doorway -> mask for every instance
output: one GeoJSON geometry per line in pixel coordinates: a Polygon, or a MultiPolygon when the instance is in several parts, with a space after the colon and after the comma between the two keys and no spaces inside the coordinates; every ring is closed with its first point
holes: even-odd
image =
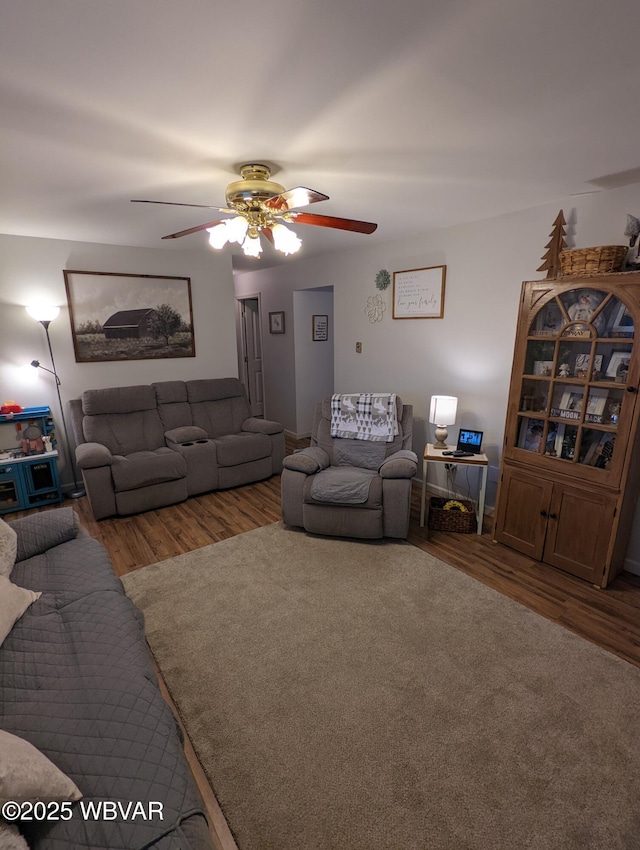
{"type": "Polygon", "coordinates": [[[260,294],[236,299],[236,333],[238,352],[238,374],[246,390],[252,416],[263,417],[265,412],[264,395],[260,294]]]}

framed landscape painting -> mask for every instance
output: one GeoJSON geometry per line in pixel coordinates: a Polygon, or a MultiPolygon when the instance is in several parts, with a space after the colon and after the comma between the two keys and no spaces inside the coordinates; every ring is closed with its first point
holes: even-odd
{"type": "Polygon", "coordinates": [[[190,277],[181,277],[64,270],[65,284],[76,362],[86,362],[195,357],[190,277]]]}

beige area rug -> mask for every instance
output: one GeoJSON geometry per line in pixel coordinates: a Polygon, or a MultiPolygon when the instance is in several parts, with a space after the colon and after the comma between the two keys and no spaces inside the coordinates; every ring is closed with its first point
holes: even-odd
{"type": "Polygon", "coordinates": [[[468,850],[572,850],[640,848],[640,671],[406,543],[331,540],[287,530],[279,522],[134,572],[123,579],[128,594],[145,613],[148,639],[199,757],[241,850],[468,850]]]}

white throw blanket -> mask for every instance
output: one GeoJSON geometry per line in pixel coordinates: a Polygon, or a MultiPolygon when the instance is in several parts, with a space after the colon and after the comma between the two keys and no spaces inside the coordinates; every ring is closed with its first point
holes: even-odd
{"type": "Polygon", "coordinates": [[[396,393],[363,393],[361,394],[333,394],[331,402],[331,437],[390,442],[399,434],[396,406],[396,393]]]}

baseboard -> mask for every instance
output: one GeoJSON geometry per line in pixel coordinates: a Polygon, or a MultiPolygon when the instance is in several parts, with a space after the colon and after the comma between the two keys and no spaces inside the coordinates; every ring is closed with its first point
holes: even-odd
{"type": "Polygon", "coordinates": [[[640,561],[630,558],[626,558],[624,562],[623,567],[624,571],[640,576],[640,561]]]}
{"type": "Polygon", "coordinates": [[[303,434],[297,434],[285,428],[284,432],[285,436],[290,438],[294,440],[298,440],[307,439],[311,437],[311,432],[301,433],[303,434]]]}

